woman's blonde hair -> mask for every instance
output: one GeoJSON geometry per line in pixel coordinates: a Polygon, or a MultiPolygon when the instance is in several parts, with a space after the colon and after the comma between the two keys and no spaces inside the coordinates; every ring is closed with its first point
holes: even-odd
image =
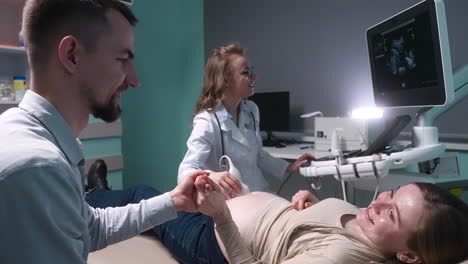
{"type": "Polygon", "coordinates": [[[244,50],[240,45],[232,43],[214,49],[206,64],[205,70],[203,87],[200,95],[195,107],[195,115],[205,110],[210,112],[214,112],[220,104],[224,97],[226,88],[225,84],[225,80],[231,73],[231,66],[232,60],[236,57],[233,55],[244,56],[244,50]]]}
{"type": "Polygon", "coordinates": [[[415,183],[421,191],[426,202],[426,208],[420,228],[409,238],[408,245],[411,249],[420,254],[424,264],[434,264],[445,263],[443,264],[458,263],[464,260],[468,257],[468,205],[460,199],[444,189],[436,185],[427,183],[415,183]]]}
{"type": "MultiPolygon", "coordinates": [[[[409,248],[418,254],[422,260],[422,264],[457,264],[468,258],[468,205],[458,198],[446,190],[434,184],[426,183],[414,183],[422,192],[426,204],[424,216],[416,231],[411,234],[407,243],[409,248]]],[[[404,263],[395,258],[385,264],[399,264],[404,263]]]]}

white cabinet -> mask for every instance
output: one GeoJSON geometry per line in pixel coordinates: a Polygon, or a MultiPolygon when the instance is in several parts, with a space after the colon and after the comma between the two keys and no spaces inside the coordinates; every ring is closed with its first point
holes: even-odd
{"type": "MultiPolygon", "coordinates": [[[[23,47],[0,45],[0,78],[8,78],[12,81],[14,76],[25,76],[29,83],[30,76],[29,70],[25,48],[23,47]]],[[[17,105],[19,101],[0,101],[0,113],[9,108],[17,105]]]]}

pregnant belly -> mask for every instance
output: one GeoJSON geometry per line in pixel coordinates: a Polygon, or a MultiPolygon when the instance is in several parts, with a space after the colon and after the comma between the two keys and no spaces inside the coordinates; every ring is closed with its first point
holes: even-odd
{"type": "MultiPolygon", "coordinates": [[[[233,220],[237,226],[239,231],[242,238],[246,238],[246,233],[249,229],[250,226],[256,224],[256,214],[264,208],[268,201],[278,196],[269,193],[263,192],[254,192],[237,197],[227,201],[227,205],[230,209],[233,220]]],[[[221,250],[227,259],[227,256],[225,248],[217,233],[216,232],[216,237],[220,246],[221,250]]]]}
{"type": "Polygon", "coordinates": [[[256,218],[256,214],[264,208],[268,201],[278,196],[269,193],[263,192],[253,192],[246,195],[240,196],[227,201],[227,204],[231,212],[232,217],[238,228],[242,237],[251,225],[255,224],[256,218]]]}

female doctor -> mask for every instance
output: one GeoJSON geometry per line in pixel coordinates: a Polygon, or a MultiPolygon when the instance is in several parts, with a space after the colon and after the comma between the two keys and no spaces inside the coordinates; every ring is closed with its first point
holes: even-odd
{"type": "MultiPolygon", "coordinates": [[[[243,48],[236,44],[229,44],[215,49],[207,61],[204,77],[204,85],[196,105],[192,132],[187,142],[188,150],[179,167],[178,182],[180,182],[192,171],[199,169],[214,171],[209,175],[215,182],[229,192],[233,198],[242,192],[265,191],[271,192],[270,188],[263,175],[262,170],[282,180],[290,173],[295,172],[309,160],[314,158],[309,154],[305,154],[292,163],[273,157],[262,149],[262,141],[259,130],[260,117],[257,105],[253,102],[245,99],[254,94],[254,83],[256,76],[245,55],[243,48]],[[239,170],[241,179],[237,178],[219,167],[219,158],[224,155],[229,156],[235,167],[239,170]],[[240,181],[245,184],[243,189],[240,181]]],[[[226,192],[224,197],[229,198],[226,192]]]]}

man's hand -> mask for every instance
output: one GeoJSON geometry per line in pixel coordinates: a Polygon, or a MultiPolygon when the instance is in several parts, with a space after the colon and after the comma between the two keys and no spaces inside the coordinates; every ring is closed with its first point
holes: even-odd
{"type": "Polygon", "coordinates": [[[306,190],[299,190],[292,198],[292,205],[294,209],[299,210],[299,211],[309,207],[319,201],[312,193],[306,190]]]}
{"type": "Polygon", "coordinates": [[[289,173],[293,172],[297,172],[301,166],[305,165],[308,161],[313,160],[315,160],[315,157],[312,155],[308,153],[305,153],[294,162],[289,165],[287,169],[288,174],[289,173]]]}
{"type": "Polygon", "coordinates": [[[203,175],[196,178],[195,183],[194,200],[196,200],[197,207],[200,212],[213,218],[214,222],[218,225],[224,224],[232,219],[229,209],[227,206],[226,201],[223,195],[223,191],[221,189],[213,180],[203,175]]]}
{"type": "Polygon", "coordinates": [[[242,190],[242,186],[238,179],[233,175],[226,171],[222,171],[224,172],[214,172],[210,173],[209,177],[219,186],[221,187],[220,191],[221,190],[226,200],[232,198],[223,190],[228,190],[232,197],[236,197],[240,194],[242,190]]]}
{"type": "Polygon", "coordinates": [[[176,186],[173,190],[169,192],[170,196],[177,211],[197,212],[197,207],[193,197],[195,180],[197,176],[204,175],[209,175],[206,171],[201,170],[197,170],[188,174],[181,183],[176,186]]]}

